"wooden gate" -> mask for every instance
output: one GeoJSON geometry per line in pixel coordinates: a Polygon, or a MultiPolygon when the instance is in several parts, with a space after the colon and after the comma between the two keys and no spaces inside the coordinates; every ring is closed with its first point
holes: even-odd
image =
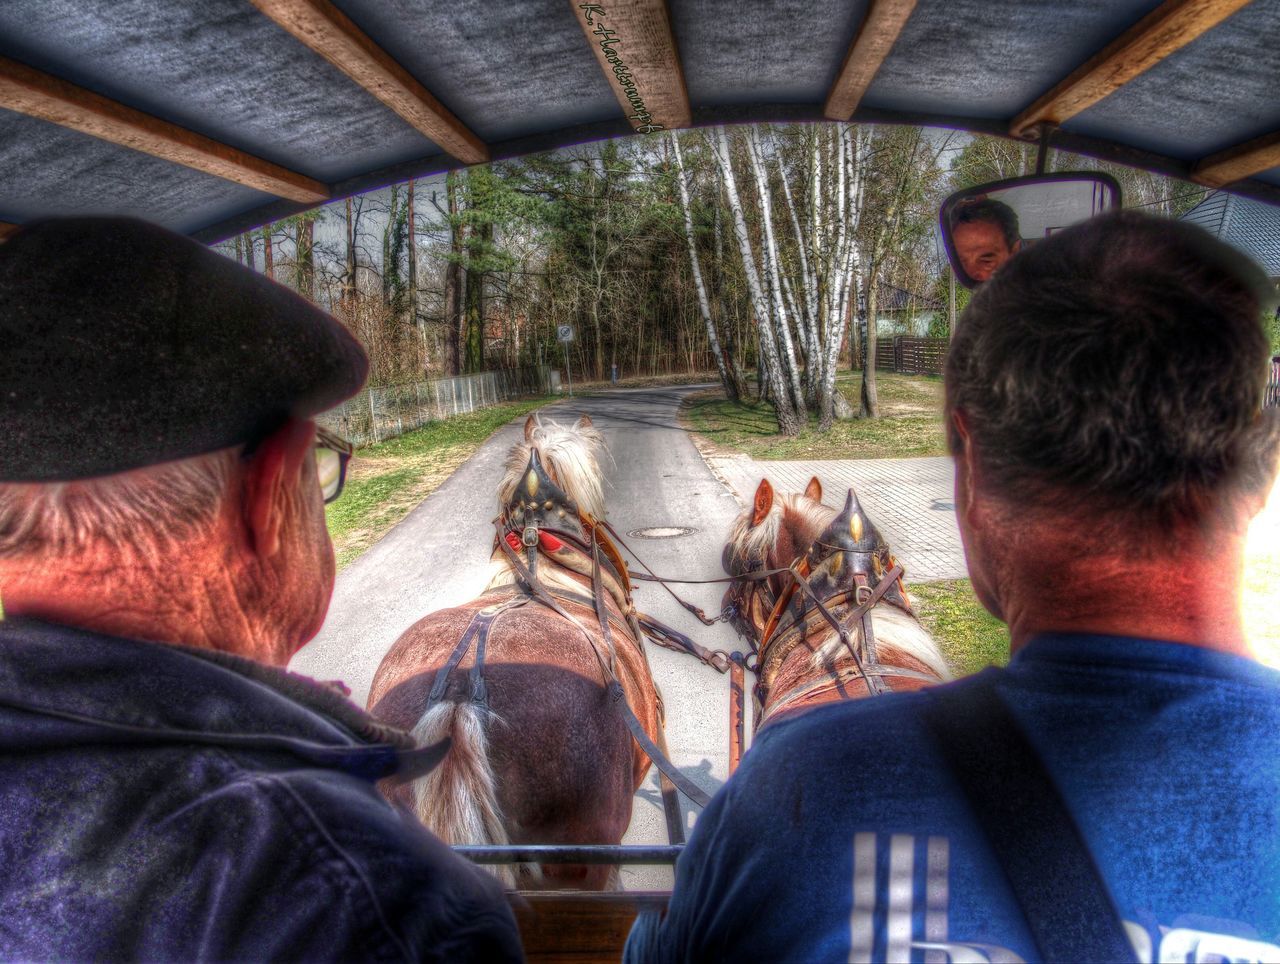
{"type": "Polygon", "coordinates": [[[908,374],[941,375],[949,343],[947,339],[895,336],[891,339],[877,343],[876,362],[877,370],[908,374]]]}

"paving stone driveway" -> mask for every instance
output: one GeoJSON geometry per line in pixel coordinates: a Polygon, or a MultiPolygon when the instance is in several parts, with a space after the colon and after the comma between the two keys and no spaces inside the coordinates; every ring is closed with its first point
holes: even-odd
{"type": "Polygon", "coordinates": [[[823,484],[825,504],[842,507],[848,487],[855,487],[861,505],[886,538],[905,568],[908,583],[967,577],[967,569],[955,519],[952,462],[946,457],[862,460],[756,461],[745,455],[723,456],[703,455],[713,471],[737,496],[742,505],[749,504],[762,477],[767,477],[778,492],[800,492],[815,474],[823,484]]]}

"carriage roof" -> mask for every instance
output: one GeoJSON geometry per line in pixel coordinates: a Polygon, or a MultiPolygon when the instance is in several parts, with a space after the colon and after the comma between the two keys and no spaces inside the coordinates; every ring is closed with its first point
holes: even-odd
{"type": "Polygon", "coordinates": [[[1053,146],[1117,160],[1280,204],[1280,0],[1091,0],[1063,5],[1031,0],[809,0],[632,0],[594,4],[557,0],[498,3],[463,0],[211,0],[197,4],[134,0],[8,0],[0,11],[0,221],[10,225],[61,213],[132,213],[210,241],[367,189],[468,164],[649,129],[750,121],[844,120],[941,125],[988,133],[1036,136],[1041,120],[1057,124],[1053,146]]]}

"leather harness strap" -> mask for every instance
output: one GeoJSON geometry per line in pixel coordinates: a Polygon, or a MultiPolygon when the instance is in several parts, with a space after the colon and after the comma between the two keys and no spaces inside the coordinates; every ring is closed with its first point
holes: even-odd
{"type": "Polygon", "coordinates": [[[995,686],[995,674],[981,674],[952,686],[927,691],[923,716],[953,776],[968,799],[973,814],[1005,872],[1044,961],[1134,961],[1136,956],[1112,897],[1081,832],[1045,764],[995,686]]]}
{"type": "MultiPolygon", "coordinates": [[[[721,673],[728,671],[731,657],[728,653],[703,647],[686,635],[649,615],[635,612],[633,605],[627,616],[634,615],[644,636],[656,645],[693,656],[721,673]]],[[[625,588],[629,599],[630,581],[641,576],[627,576],[626,566],[607,538],[598,535],[601,527],[612,534],[612,528],[606,523],[596,523],[584,514],[582,518],[584,526],[593,527],[592,531],[598,537],[591,545],[599,544],[604,557],[599,561],[606,574],[616,575],[616,583],[625,588]],[[622,575],[617,575],[617,565],[622,565],[622,575]]],[[[558,529],[542,529],[541,532],[551,534],[586,557],[591,557],[592,549],[572,534],[558,529]]],[[[578,568],[569,564],[569,560],[562,555],[557,555],[555,559],[574,571],[587,575],[578,568]]],[[[577,599],[594,608],[594,602],[584,596],[577,599]]],[[[725,582],[729,579],[705,580],[705,582],[725,582]]],[[[570,595],[551,588],[552,594],[570,595]]],[[[672,593],[674,597],[688,607],[679,597],[672,593]]],[[[651,581],[661,581],[656,576],[651,581]]]]}
{"type": "Polygon", "coordinates": [[[914,669],[876,664],[850,670],[834,671],[829,675],[812,682],[799,684],[773,699],[771,707],[765,714],[764,719],[780,712],[790,704],[829,690],[836,690],[853,681],[861,681],[865,683],[865,676],[880,678],[893,677],[917,681],[933,685],[940,681],[934,676],[914,669]]]}
{"type": "Polygon", "coordinates": [[[437,672],[425,706],[427,710],[443,699],[451,672],[457,668],[474,641],[476,645],[476,657],[469,674],[470,701],[488,710],[487,688],[483,678],[483,667],[488,633],[498,617],[510,609],[525,605],[527,598],[518,598],[479,610],[474,615],[445,664],[437,672]]]}

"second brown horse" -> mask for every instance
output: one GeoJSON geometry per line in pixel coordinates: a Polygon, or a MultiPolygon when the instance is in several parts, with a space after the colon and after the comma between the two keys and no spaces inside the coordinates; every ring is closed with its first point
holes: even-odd
{"type": "Polygon", "coordinates": [[[893,690],[911,690],[945,681],[951,675],[936,642],[914,616],[900,565],[850,488],[842,512],[822,504],[822,486],[815,476],[802,494],[777,495],[768,481],[762,479],[751,505],[734,523],[724,555],[725,569],[738,579],[729,592],[740,630],[752,641],[756,663],[755,716],[756,725],[833,700],[863,697],[893,690]],[[843,637],[831,622],[841,625],[843,637]]]}

